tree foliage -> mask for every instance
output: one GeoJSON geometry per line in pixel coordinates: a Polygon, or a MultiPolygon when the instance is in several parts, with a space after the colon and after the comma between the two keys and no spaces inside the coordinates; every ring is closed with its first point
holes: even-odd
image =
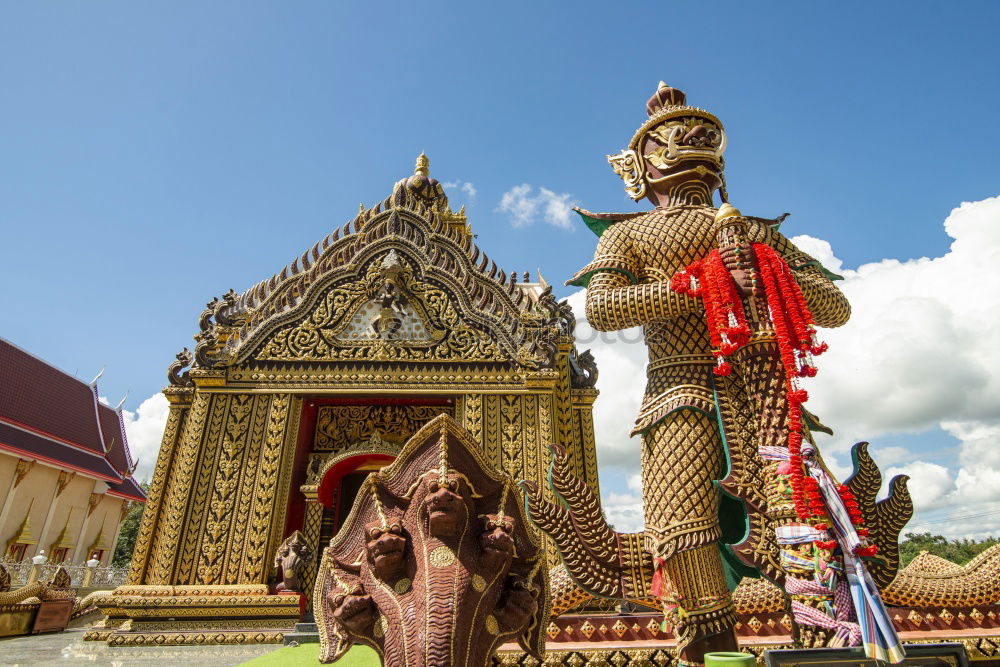
{"type": "Polygon", "coordinates": [[[949,540],[944,536],[927,533],[906,533],[906,539],[900,543],[900,568],[905,567],[918,555],[924,551],[946,559],[958,565],[964,565],[980,553],[992,546],[1000,543],[1000,538],[993,537],[978,541],[967,539],[953,539],[949,540]]]}
{"type": "MultiPolygon", "coordinates": [[[[134,502],[123,520],[119,537],[111,564],[116,567],[127,567],[130,562],[135,545],[143,511],[146,503],[134,502]]],[[[141,482],[140,486],[148,496],[149,481],[141,482]]]]}

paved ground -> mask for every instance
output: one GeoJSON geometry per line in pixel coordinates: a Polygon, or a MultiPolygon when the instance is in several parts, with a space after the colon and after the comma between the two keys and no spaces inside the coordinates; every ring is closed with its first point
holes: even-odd
{"type": "Polygon", "coordinates": [[[279,649],[279,645],[183,647],[132,647],[110,648],[103,642],[82,642],[82,628],[52,634],[0,639],[0,665],[7,667],[17,667],[59,665],[86,663],[111,667],[174,667],[183,665],[187,667],[231,667],[279,649]]]}

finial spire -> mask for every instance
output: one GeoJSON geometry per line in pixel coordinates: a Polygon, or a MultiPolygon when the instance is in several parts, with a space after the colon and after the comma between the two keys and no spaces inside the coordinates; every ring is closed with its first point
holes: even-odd
{"type": "Polygon", "coordinates": [[[429,176],[429,160],[424,152],[421,152],[416,161],[414,174],[417,175],[429,176]]]}

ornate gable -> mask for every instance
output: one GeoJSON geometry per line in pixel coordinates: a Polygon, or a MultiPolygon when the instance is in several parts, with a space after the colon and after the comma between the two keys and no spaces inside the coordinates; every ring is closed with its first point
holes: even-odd
{"type": "Polygon", "coordinates": [[[474,244],[463,212],[452,212],[440,184],[428,176],[426,157],[420,156],[414,176],[397,182],[389,198],[357,216],[314,246],[273,277],[238,295],[232,291],[208,304],[200,319],[194,358],[197,368],[340,362],[479,362],[531,369],[550,368],[555,362],[558,337],[572,332],[572,313],[537,283],[518,283],[514,274],[505,273],[474,244]]]}

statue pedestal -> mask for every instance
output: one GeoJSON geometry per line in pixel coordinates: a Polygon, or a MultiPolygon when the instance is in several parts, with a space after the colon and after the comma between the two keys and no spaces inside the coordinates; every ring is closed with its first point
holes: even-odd
{"type": "Polygon", "coordinates": [[[285,635],[284,640],[284,645],[311,643],[320,643],[317,623],[311,622],[300,622],[295,625],[294,631],[285,635]]]}
{"type": "Polygon", "coordinates": [[[307,606],[308,602],[305,594],[301,592],[282,590],[277,592],[277,596],[285,596],[294,597],[298,600],[299,612],[299,620],[303,620],[306,614],[307,606]]]}
{"type": "Polygon", "coordinates": [[[121,586],[112,595],[98,603],[98,609],[107,617],[101,626],[85,632],[84,640],[107,641],[110,646],[188,645],[282,643],[284,636],[292,631],[302,614],[304,598],[300,593],[270,595],[267,585],[190,586],[121,586]]]}

